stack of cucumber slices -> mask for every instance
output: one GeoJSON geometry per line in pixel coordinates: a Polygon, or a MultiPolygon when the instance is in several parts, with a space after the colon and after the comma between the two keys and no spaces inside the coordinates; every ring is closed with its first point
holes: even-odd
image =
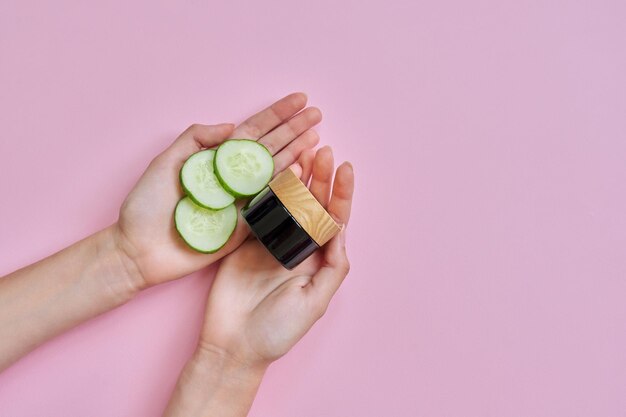
{"type": "Polygon", "coordinates": [[[236,227],[238,215],[235,205],[235,199],[254,196],[266,187],[272,176],[274,168],[273,158],[266,147],[256,141],[244,139],[232,139],[226,141],[216,149],[203,150],[192,155],[184,164],[180,172],[180,181],[186,194],[177,204],[174,216],[176,229],[188,246],[200,253],[214,253],[226,244],[236,227]]]}

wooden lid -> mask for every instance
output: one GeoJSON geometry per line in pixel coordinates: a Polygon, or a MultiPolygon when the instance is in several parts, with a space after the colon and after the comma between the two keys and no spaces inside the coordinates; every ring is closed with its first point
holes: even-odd
{"type": "Polygon", "coordinates": [[[307,233],[319,246],[323,245],[339,232],[341,228],[310,192],[308,189],[294,173],[291,169],[287,169],[275,177],[269,184],[270,188],[289,212],[307,233]]]}

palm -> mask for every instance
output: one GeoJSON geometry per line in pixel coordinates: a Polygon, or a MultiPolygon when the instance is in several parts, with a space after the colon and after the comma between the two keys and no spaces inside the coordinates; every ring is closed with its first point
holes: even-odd
{"type": "MultiPolygon", "coordinates": [[[[292,271],[284,269],[256,239],[250,239],[222,261],[209,296],[205,321],[201,341],[204,346],[231,354],[239,360],[248,363],[268,363],[283,355],[301,338],[324,312],[331,298],[348,271],[348,263],[342,239],[343,232],[292,271]]],[[[323,148],[318,151],[314,161],[311,152],[304,153],[300,159],[303,181],[307,183],[312,169],[311,191],[322,205],[341,223],[345,225],[349,219],[353,188],[353,173],[349,164],[343,164],[338,169],[330,195],[333,167],[331,148],[323,148]]]]}
{"type": "Polygon", "coordinates": [[[138,252],[136,259],[144,276],[149,278],[148,284],[161,283],[169,278],[186,275],[220,258],[241,244],[247,233],[243,224],[239,222],[233,236],[227,245],[215,254],[207,255],[190,250],[180,238],[175,230],[172,214],[182,194],[178,180],[179,165],[155,161],[128,196],[120,212],[119,225],[121,229],[138,252]]]}
{"type": "Polygon", "coordinates": [[[284,269],[257,240],[248,240],[239,249],[224,260],[215,279],[209,298],[207,312],[206,333],[211,335],[212,345],[225,346],[236,340],[236,345],[244,349],[236,354],[243,358],[264,361],[273,360],[287,352],[306,332],[318,317],[310,314],[311,306],[307,305],[309,299],[304,288],[310,282],[312,277],[320,268],[323,258],[320,252],[316,253],[292,271],[284,269]]]}
{"type": "Polygon", "coordinates": [[[226,246],[214,254],[203,254],[195,252],[186,246],[175,230],[173,222],[173,213],[176,205],[183,193],[179,184],[178,173],[184,162],[190,155],[202,149],[219,145],[226,137],[243,137],[255,139],[267,146],[274,156],[275,168],[279,171],[296,162],[302,151],[314,147],[318,140],[318,135],[309,129],[320,121],[321,115],[315,107],[300,112],[306,103],[306,96],[296,93],[282,99],[244,122],[233,131],[230,125],[203,126],[195,125],[186,130],[167,150],[155,158],[126,199],[120,211],[119,225],[125,248],[139,268],[147,286],[153,285],[191,273],[216,261],[235,249],[244,241],[248,233],[244,221],[240,218],[236,229],[226,246]]]}

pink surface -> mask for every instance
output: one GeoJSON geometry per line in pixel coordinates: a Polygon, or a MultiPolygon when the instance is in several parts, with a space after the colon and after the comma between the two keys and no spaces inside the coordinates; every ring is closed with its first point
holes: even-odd
{"type": "MultiPolygon", "coordinates": [[[[352,159],[358,182],[353,219],[348,239],[353,269],[325,317],[290,354],[270,368],[253,408],[252,416],[346,417],[417,416],[626,416],[626,26],[624,1],[384,1],[158,2],[59,2],[3,0],[0,4],[0,193],[0,275],[38,259],[114,221],[122,199],[151,158],[191,122],[238,121],[286,93],[303,89],[326,114],[320,130],[323,142],[335,147],[337,159],[352,159]]],[[[0,375],[0,417],[160,416],[180,369],[193,349],[213,269],[147,291],[134,301],[49,342],[0,375]]]]}

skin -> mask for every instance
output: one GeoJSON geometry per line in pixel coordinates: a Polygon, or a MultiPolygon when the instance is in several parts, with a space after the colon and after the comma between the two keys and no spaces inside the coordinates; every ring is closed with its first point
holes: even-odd
{"type": "Polygon", "coordinates": [[[181,277],[224,258],[219,267],[207,302],[205,319],[196,351],[183,370],[165,414],[169,416],[245,416],[249,410],[267,367],[291,348],[324,313],[332,297],[350,270],[345,247],[345,227],[349,221],[354,183],[354,172],[349,162],[340,165],[333,180],[333,156],[329,146],[313,152],[319,138],[311,128],[321,120],[321,113],[315,108],[304,109],[307,96],[295,92],[235,127],[231,124],[190,126],[171,146],[155,158],[126,199],[115,224],[35,264],[26,267],[0,279],[0,367],[0,371],[46,340],[84,321],[130,300],[142,289],[181,277]],[[276,173],[290,166],[309,186],[310,190],[344,229],[321,249],[292,271],[288,271],[278,264],[260,243],[249,236],[245,221],[241,220],[227,245],[215,254],[201,254],[188,249],[173,227],[172,212],[182,195],[177,174],[185,160],[194,152],[216,146],[228,137],[257,139],[267,147],[274,156],[276,173]]]}
{"type": "Polygon", "coordinates": [[[190,250],[180,238],[174,228],[172,214],[178,201],[182,195],[178,174],[182,165],[190,155],[200,150],[217,146],[226,138],[244,138],[255,139],[267,147],[274,157],[275,172],[280,172],[297,161],[302,151],[314,147],[320,139],[311,128],[321,121],[321,113],[317,108],[311,107],[303,110],[306,104],[306,96],[300,92],[285,97],[263,111],[249,118],[233,130],[234,125],[226,124],[212,126],[194,125],[189,128],[165,151],[155,158],[123,203],[117,227],[120,237],[120,249],[131,259],[139,271],[138,280],[133,284],[139,289],[151,286],[181,277],[214,263],[241,245],[248,235],[248,230],[244,220],[239,216],[238,225],[227,244],[215,254],[201,254],[190,250]]]}
{"type": "Polygon", "coordinates": [[[354,184],[354,173],[350,163],[343,163],[337,170],[332,187],[333,165],[332,150],[328,147],[319,149],[313,163],[312,152],[305,152],[300,159],[298,170],[305,182],[313,169],[310,190],[344,228],[336,237],[292,271],[284,270],[256,239],[249,239],[236,251],[224,259],[219,268],[208,299],[204,323],[197,350],[182,372],[165,416],[245,416],[248,412],[267,367],[290,350],[325,312],[331,299],[348,273],[349,265],[345,245],[345,227],[349,221],[354,184]]]}
{"type": "Polygon", "coordinates": [[[228,137],[244,137],[258,140],[271,150],[278,171],[294,163],[302,152],[315,146],[320,138],[311,128],[321,121],[321,112],[313,106],[305,109],[307,98],[303,93],[294,93],[287,96],[246,120],[235,128],[231,123],[211,126],[195,124],[189,127],[165,150],[152,161],[122,205],[118,222],[49,257],[12,273],[0,280],[0,371],[45,341],[91,318],[114,308],[130,300],[142,289],[181,277],[217,261],[241,245],[248,235],[243,220],[227,245],[218,252],[210,255],[199,254],[187,248],[174,230],[172,215],[176,204],[183,194],[178,181],[178,172],[186,159],[201,148],[217,146],[228,137]]]}

